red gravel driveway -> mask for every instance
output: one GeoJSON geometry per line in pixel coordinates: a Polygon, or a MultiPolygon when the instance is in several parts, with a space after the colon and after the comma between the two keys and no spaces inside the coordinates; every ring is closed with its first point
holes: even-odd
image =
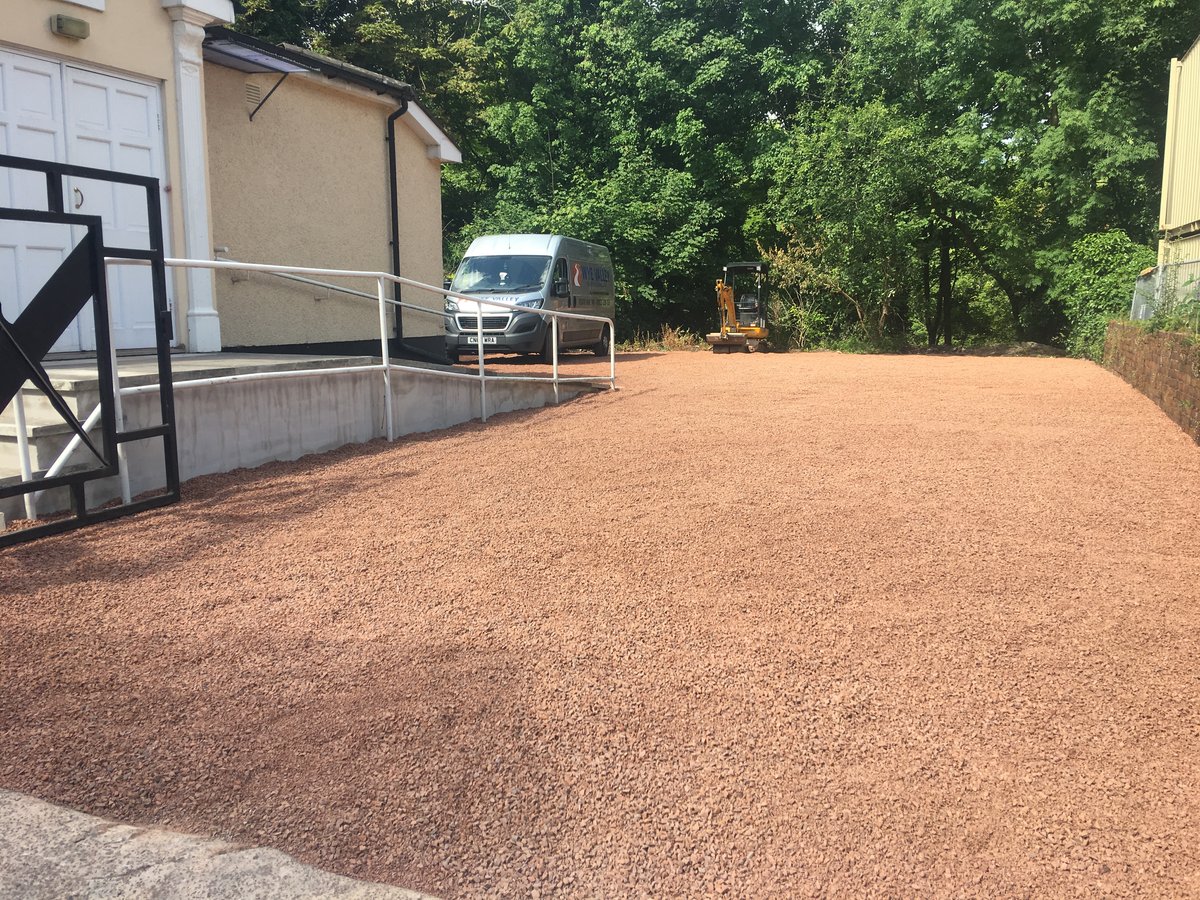
{"type": "Polygon", "coordinates": [[[194,481],[180,506],[0,553],[0,785],[109,817],[278,847],[322,868],[451,896],[536,896],[1178,895],[1200,895],[1200,450],[1146,399],[1092,363],[1055,359],[682,354],[626,356],[618,368],[622,391],[435,433],[194,481]]]}

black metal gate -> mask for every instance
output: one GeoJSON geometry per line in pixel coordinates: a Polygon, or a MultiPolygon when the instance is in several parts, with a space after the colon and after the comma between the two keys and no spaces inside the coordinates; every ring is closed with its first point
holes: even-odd
{"type": "Polygon", "coordinates": [[[179,473],[170,356],[173,327],[167,300],[160,190],[158,179],[105,170],[0,155],[0,169],[22,170],[45,175],[47,211],[0,207],[0,221],[70,225],[82,230],[84,235],[17,318],[9,322],[0,311],[0,411],[7,408],[28,381],[37,386],[92,456],[94,465],[50,477],[39,471],[30,481],[0,486],[0,499],[65,487],[70,491],[70,512],[37,525],[0,532],[0,547],[177,502],[180,496],[179,473]],[[126,432],[116,418],[105,257],[132,260],[151,267],[161,425],[126,432]],[[96,342],[95,358],[100,394],[100,440],[93,440],[53,383],[44,366],[45,356],[91,300],[96,342]],[[81,178],[138,187],[145,192],[149,250],[105,246],[101,218],[64,212],[65,178],[81,178]],[[88,482],[118,475],[118,445],[153,438],[161,438],[166,482],[164,492],[125,504],[88,509],[85,490],[88,482]]]}

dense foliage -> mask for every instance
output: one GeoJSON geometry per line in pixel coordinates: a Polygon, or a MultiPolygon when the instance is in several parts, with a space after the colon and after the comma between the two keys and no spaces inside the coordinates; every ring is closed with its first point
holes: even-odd
{"type": "Polygon", "coordinates": [[[298,43],[410,81],[464,149],[465,163],[446,170],[447,261],[478,233],[552,230],[607,244],[617,260],[621,319],[625,328],[655,331],[663,324],[702,327],[715,317],[711,285],[723,261],[764,255],[776,265],[778,328],[798,344],[988,341],[1014,338],[1086,344],[1070,290],[1088,234],[1117,235],[1146,247],[1154,234],[1169,60],[1200,34],[1200,5],[1188,0],[511,0],[243,0],[239,28],[273,40],[298,43]]]}
{"type": "Polygon", "coordinates": [[[1131,286],[1139,273],[1155,263],[1155,253],[1149,249],[1133,243],[1122,231],[1088,234],[1074,244],[1069,259],[1056,274],[1053,291],[1054,299],[1062,306],[1068,325],[1065,344],[1074,355],[1083,356],[1099,361],[1102,355],[1107,322],[1128,313],[1132,298],[1131,286]]]}

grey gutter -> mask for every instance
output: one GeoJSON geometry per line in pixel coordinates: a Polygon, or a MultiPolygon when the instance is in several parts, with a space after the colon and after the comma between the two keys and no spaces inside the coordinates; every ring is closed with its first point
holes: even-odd
{"type": "Polygon", "coordinates": [[[386,94],[404,103],[415,100],[416,93],[412,86],[404,82],[289,44],[278,45],[231,30],[223,26],[215,25],[206,28],[207,38],[215,42],[227,42],[243,46],[273,57],[288,61],[308,71],[321,73],[330,78],[348,82],[380,94],[386,94]]]}

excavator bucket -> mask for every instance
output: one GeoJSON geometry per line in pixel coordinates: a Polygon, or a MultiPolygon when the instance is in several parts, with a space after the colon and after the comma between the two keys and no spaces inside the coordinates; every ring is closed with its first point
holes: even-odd
{"type": "Polygon", "coordinates": [[[723,353],[734,352],[749,352],[748,340],[745,334],[737,332],[728,332],[724,334],[718,332],[706,334],[706,340],[712,346],[713,352],[723,353]]]}

